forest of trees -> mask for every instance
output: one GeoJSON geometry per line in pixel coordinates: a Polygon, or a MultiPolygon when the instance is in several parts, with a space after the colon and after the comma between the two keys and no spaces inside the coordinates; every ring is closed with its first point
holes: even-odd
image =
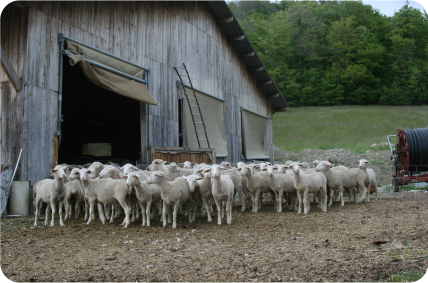
{"type": "Polygon", "coordinates": [[[276,3],[264,1],[229,2],[229,6],[247,35],[250,41],[283,94],[290,106],[341,105],[366,105],[371,104],[394,105],[421,105],[428,104],[428,14],[406,4],[392,17],[384,16],[370,6],[358,1],[283,1],[276,3]]]}

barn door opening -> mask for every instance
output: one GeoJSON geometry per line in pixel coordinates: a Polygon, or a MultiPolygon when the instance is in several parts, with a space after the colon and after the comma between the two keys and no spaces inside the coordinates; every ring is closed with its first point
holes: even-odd
{"type": "Polygon", "coordinates": [[[59,163],[76,164],[84,164],[88,162],[99,161],[105,163],[110,161],[120,164],[130,163],[134,164],[139,161],[145,160],[144,151],[147,147],[146,122],[146,108],[147,104],[159,105],[145,86],[148,82],[148,70],[144,68],[87,45],[64,36],[65,40],[61,49],[62,63],[61,74],[60,103],[59,112],[63,119],[59,123],[60,140],[58,158],[59,163]]]}

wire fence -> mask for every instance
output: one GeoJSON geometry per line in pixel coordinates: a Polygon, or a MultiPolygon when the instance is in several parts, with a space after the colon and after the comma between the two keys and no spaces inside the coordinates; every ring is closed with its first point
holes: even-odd
{"type": "Polygon", "coordinates": [[[11,167],[7,167],[5,170],[0,173],[1,186],[0,195],[0,208],[1,216],[2,218],[6,217],[7,211],[7,204],[10,193],[10,189],[12,181],[13,175],[13,171],[11,167]]]}

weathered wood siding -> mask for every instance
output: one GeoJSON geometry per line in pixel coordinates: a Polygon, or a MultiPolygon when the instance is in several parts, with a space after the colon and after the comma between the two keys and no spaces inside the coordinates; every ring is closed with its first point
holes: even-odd
{"type": "MultiPolygon", "coordinates": [[[[267,116],[273,116],[269,102],[263,95],[255,80],[228,40],[221,26],[217,25],[212,10],[203,2],[23,2],[27,7],[28,18],[27,33],[23,27],[22,35],[26,40],[24,48],[20,47],[19,54],[12,55],[12,61],[19,62],[18,72],[23,75],[25,84],[23,95],[22,141],[26,148],[25,162],[27,167],[20,177],[24,180],[30,180],[32,185],[37,181],[49,175],[49,170],[53,164],[53,135],[57,131],[59,60],[58,32],[150,69],[149,87],[155,99],[159,101],[160,106],[150,106],[150,144],[158,146],[178,146],[178,90],[176,84],[177,76],[173,68],[185,63],[189,71],[194,87],[225,100],[227,105],[226,120],[226,129],[229,153],[228,161],[236,162],[240,160],[242,154],[241,137],[240,106],[267,116]]],[[[2,41],[10,45],[9,52],[18,37],[12,35],[4,36],[2,15],[2,41]]],[[[21,33],[21,28],[14,33],[21,33]]]]}
{"type": "MultiPolygon", "coordinates": [[[[19,93],[15,90],[3,69],[0,73],[1,90],[0,105],[1,116],[0,146],[0,162],[8,161],[13,167],[16,164],[21,148],[23,149],[20,165],[17,170],[15,178],[21,180],[27,180],[27,169],[24,165],[26,160],[27,146],[23,131],[24,115],[25,109],[24,105],[25,99],[23,89],[19,93]]],[[[25,61],[27,25],[27,10],[13,5],[9,5],[2,11],[1,20],[1,45],[12,66],[19,77],[23,78],[25,66],[25,61]]]]}

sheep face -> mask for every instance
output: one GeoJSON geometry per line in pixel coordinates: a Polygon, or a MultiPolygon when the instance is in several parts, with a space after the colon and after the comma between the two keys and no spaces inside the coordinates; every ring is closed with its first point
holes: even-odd
{"type": "Polygon", "coordinates": [[[56,166],[55,167],[55,168],[51,170],[51,173],[56,174],[60,179],[65,178],[66,178],[66,172],[65,174],[66,166],[58,165],[56,166]]]}
{"type": "Polygon", "coordinates": [[[232,169],[232,167],[230,163],[228,162],[223,161],[223,163],[222,161],[219,165],[222,167],[225,167],[227,169],[232,169]]]}
{"type": "Polygon", "coordinates": [[[149,171],[154,171],[158,170],[158,167],[166,164],[165,163],[162,159],[156,159],[154,160],[153,160],[151,164],[148,168],[149,171]]]}
{"type": "Polygon", "coordinates": [[[212,178],[217,178],[215,179],[219,178],[221,173],[220,174],[221,169],[219,165],[213,165],[211,168],[211,174],[212,178]]]}
{"type": "Polygon", "coordinates": [[[247,165],[243,165],[240,169],[242,170],[240,170],[241,172],[241,176],[247,175],[247,176],[251,174],[252,172],[251,167],[247,165]]]}
{"type": "Polygon", "coordinates": [[[292,169],[295,173],[299,173],[300,167],[304,165],[303,164],[298,162],[293,162],[290,167],[292,168],[292,169]]]}
{"type": "Polygon", "coordinates": [[[91,179],[90,176],[92,173],[93,172],[88,169],[86,169],[84,168],[79,171],[80,180],[85,181],[89,181],[87,180],[91,179]]]}
{"type": "Polygon", "coordinates": [[[269,177],[273,176],[274,174],[274,170],[278,168],[277,167],[270,165],[268,167],[267,165],[266,171],[269,177]]]}
{"type": "Polygon", "coordinates": [[[123,174],[124,175],[126,176],[128,174],[132,172],[133,172],[141,170],[137,167],[133,165],[128,163],[129,164],[126,164],[119,169],[123,174]]]}
{"type": "Polygon", "coordinates": [[[197,179],[198,180],[202,180],[203,178],[199,176],[191,175],[190,176],[186,176],[182,177],[185,178],[188,184],[189,190],[190,192],[194,192],[194,190],[198,185],[197,179]]]}
{"type": "Polygon", "coordinates": [[[117,170],[114,166],[109,165],[107,166],[99,173],[99,177],[100,179],[104,178],[108,178],[113,176],[114,175],[114,171],[117,170]]]}
{"type": "Polygon", "coordinates": [[[283,174],[286,172],[286,166],[284,165],[279,165],[277,166],[278,170],[278,173],[283,174]]]}
{"type": "Polygon", "coordinates": [[[317,165],[316,169],[317,173],[319,171],[325,171],[329,170],[331,163],[327,161],[322,161],[317,165]]]}
{"type": "Polygon", "coordinates": [[[77,168],[73,168],[72,171],[71,171],[69,176],[70,180],[79,179],[79,170],[81,169],[77,168]]]}
{"type": "Polygon", "coordinates": [[[189,161],[185,161],[182,168],[187,169],[192,169],[194,164],[194,163],[189,161]]]}
{"type": "Polygon", "coordinates": [[[155,171],[157,172],[152,173],[146,181],[147,184],[156,184],[160,183],[161,179],[162,178],[166,178],[164,173],[159,171],[155,171]]]}
{"type": "Polygon", "coordinates": [[[362,159],[357,162],[354,163],[359,163],[359,168],[362,169],[366,169],[366,166],[369,162],[370,164],[370,162],[364,159],[362,159]]]}
{"type": "Polygon", "coordinates": [[[138,176],[135,174],[133,174],[132,172],[130,173],[126,176],[123,177],[123,179],[127,179],[126,184],[129,188],[131,186],[135,186],[139,185],[140,180],[138,176]]]}

